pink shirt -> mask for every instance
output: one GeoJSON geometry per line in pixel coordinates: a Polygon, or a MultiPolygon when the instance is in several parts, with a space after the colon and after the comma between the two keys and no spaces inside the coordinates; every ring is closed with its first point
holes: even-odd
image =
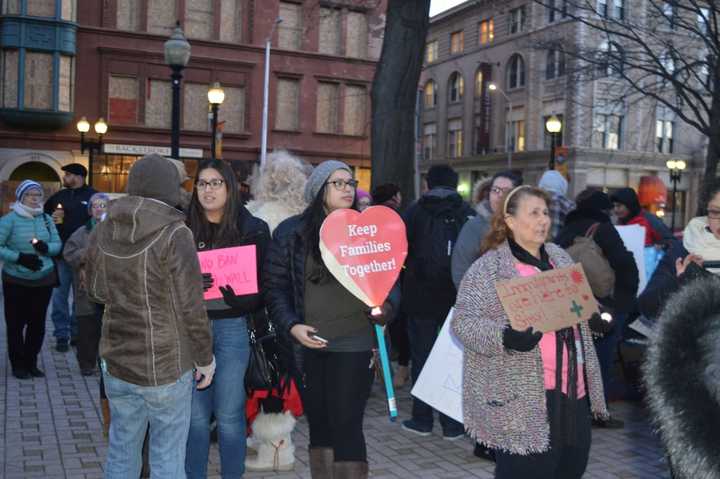
{"type": "MultiPolygon", "coordinates": [[[[546,390],[554,390],[556,386],[556,373],[557,369],[556,346],[556,332],[548,332],[544,333],[539,343],[544,371],[544,384],[546,390]]],[[[573,329],[576,340],[576,346],[578,363],[577,368],[577,399],[583,398],[586,394],[583,350],[580,338],[578,327],[574,325],[573,329]]],[[[562,371],[562,392],[567,395],[568,359],[568,352],[567,347],[563,344],[562,371]]],[[[523,263],[516,263],[515,267],[519,274],[523,277],[531,276],[540,272],[539,268],[523,263]]]]}

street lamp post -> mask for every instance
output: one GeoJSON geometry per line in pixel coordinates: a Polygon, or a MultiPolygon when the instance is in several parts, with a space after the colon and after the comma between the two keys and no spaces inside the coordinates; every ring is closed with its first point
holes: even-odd
{"type": "Polygon", "coordinates": [[[675,234],[675,222],[677,211],[676,197],[677,193],[677,186],[681,178],[682,173],[686,168],[686,162],[682,160],[667,160],[666,165],[669,170],[670,178],[673,186],[672,195],[672,206],[671,231],[675,234]]]}
{"type": "Polygon", "coordinates": [[[512,103],[510,99],[507,94],[494,83],[490,83],[487,88],[491,91],[496,91],[500,92],[505,99],[508,105],[508,113],[506,119],[506,127],[505,136],[507,155],[507,167],[509,171],[512,166],[512,149],[510,146],[510,140],[511,138],[510,133],[511,125],[512,103]]]}
{"type": "Polygon", "coordinates": [[[556,137],[562,129],[562,123],[556,115],[551,115],[548,119],[545,124],[546,129],[550,135],[550,158],[548,166],[549,170],[555,170],[555,157],[556,137]]]}
{"type": "Polygon", "coordinates": [[[261,141],[261,156],[260,167],[264,166],[266,159],[267,152],[268,108],[269,86],[270,53],[272,38],[277,27],[282,21],[282,20],[279,16],[275,21],[271,30],[266,40],[265,47],[264,89],[263,102],[262,128],[261,141]]]}
{"type": "Polygon", "coordinates": [[[102,148],[102,144],[103,136],[108,132],[108,126],[102,117],[97,120],[94,125],[94,130],[98,136],[98,140],[90,140],[86,139],[85,134],[89,132],[90,128],[90,124],[85,116],[84,116],[77,122],[76,127],[80,135],[81,154],[83,154],[86,149],[88,150],[88,185],[92,186],[93,174],[93,160],[95,152],[100,152],[102,148]]]}
{"type": "Polygon", "coordinates": [[[175,159],[179,159],[180,117],[180,84],[182,77],[182,71],[189,61],[191,52],[191,46],[185,37],[178,21],[170,39],[165,42],[164,47],[165,62],[172,70],[171,81],[172,79],[172,104],[171,157],[175,159]]]}
{"type": "Polygon", "coordinates": [[[225,96],[224,90],[221,87],[219,82],[215,82],[212,87],[208,92],[208,100],[212,109],[212,129],[211,152],[211,159],[216,160],[216,140],[217,136],[218,114],[219,106],[223,103],[225,96]]]}

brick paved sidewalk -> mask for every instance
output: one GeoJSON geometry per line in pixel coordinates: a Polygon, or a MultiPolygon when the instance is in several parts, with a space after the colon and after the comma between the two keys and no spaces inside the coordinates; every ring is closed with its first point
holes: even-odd
{"type": "MultiPolygon", "coordinates": [[[[0,385],[0,408],[3,413],[0,419],[0,442],[2,446],[0,477],[8,479],[35,478],[100,478],[107,447],[102,432],[98,400],[98,377],[81,377],[74,353],[56,353],[52,341],[52,323],[48,320],[48,331],[40,365],[47,378],[19,381],[12,376],[7,357],[4,320],[0,325],[0,385]]],[[[371,473],[373,478],[493,478],[493,464],[473,457],[471,440],[452,442],[444,441],[437,430],[431,437],[422,438],[400,430],[399,423],[388,422],[382,390],[376,385],[366,414],[365,429],[371,473]]],[[[626,421],[625,430],[593,430],[592,458],[585,478],[642,478],[653,479],[669,477],[657,441],[652,435],[644,413],[635,403],[614,403],[611,409],[616,416],[626,421]]],[[[247,474],[246,478],[309,478],[307,451],[308,436],[306,423],[301,419],[294,436],[297,458],[295,472],[282,474],[247,474]]],[[[399,391],[399,408],[402,418],[406,417],[410,409],[409,390],[405,388],[399,391]]],[[[212,478],[219,478],[219,462],[216,444],[211,450],[210,469],[212,478]]]]}

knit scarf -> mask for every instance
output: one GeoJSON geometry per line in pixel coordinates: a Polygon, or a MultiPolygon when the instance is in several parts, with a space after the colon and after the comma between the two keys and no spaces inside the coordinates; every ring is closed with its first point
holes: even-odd
{"type": "MultiPolygon", "coordinates": [[[[577,353],[574,330],[571,326],[555,331],[556,341],[556,371],[554,395],[556,407],[553,415],[550,419],[554,425],[550,430],[564,431],[559,437],[551,438],[555,446],[576,444],[577,430],[576,426],[577,388],[577,353]],[[563,352],[566,347],[568,352],[568,369],[567,386],[569,402],[567,408],[562,408],[562,376],[563,352]]],[[[541,271],[546,271],[554,269],[544,246],[540,246],[540,258],[536,257],[516,243],[513,239],[509,238],[508,242],[512,253],[515,258],[523,263],[536,267],[541,271]]]]}
{"type": "Polygon", "coordinates": [[[19,202],[15,202],[9,207],[19,215],[23,217],[29,218],[31,219],[42,214],[43,212],[43,207],[35,208],[31,208],[19,202]]]}

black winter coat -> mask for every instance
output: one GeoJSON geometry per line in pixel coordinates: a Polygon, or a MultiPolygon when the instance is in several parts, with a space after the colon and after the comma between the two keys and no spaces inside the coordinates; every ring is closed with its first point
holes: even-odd
{"type": "MultiPolygon", "coordinates": [[[[301,235],[304,225],[302,215],[296,215],[280,223],[273,232],[273,237],[265,263],[263,279],[263,287],[266,306],[271,320],[279,332],[292,343],[299,371],[302,371],[302,347],[289,332],[294,325],[304,323],[305,262],[308,249],[301,235]]],[[[397,311],[400,300],[400,290],[397,283],[390,293],[388,300],[392,304],[393,310],[397,311]]]]}
{"type": "Polygon", "coordinates": [[[567,248],[572,245],[576,237],[585,235],[589,228],[596,223],[600,223],[594,236],[595,242],[599,245],[615,274],[616,279],[612,298],[598,298],[602,303],[620,313],[629,313],[635,310],[639,278],[637,267],[632,253],[627,250],[619,234],[606,214],[600,211],[589,209],[576,209],[567,216],[565,225],[558,235],[555,241],[560,247],[567,248]]]}
{"type": "Polygon", "coordinates": [[[51,216],[56,209],[58,204],[62,204],[64,212],[64,222],[56,226],[63,245],[76,230],[87,223],[90,219],[89,204],[90,198],[98,191],[86,185],[79,188],[64,188],[54,194],[45,202],[44,212],[51,216]]]}

